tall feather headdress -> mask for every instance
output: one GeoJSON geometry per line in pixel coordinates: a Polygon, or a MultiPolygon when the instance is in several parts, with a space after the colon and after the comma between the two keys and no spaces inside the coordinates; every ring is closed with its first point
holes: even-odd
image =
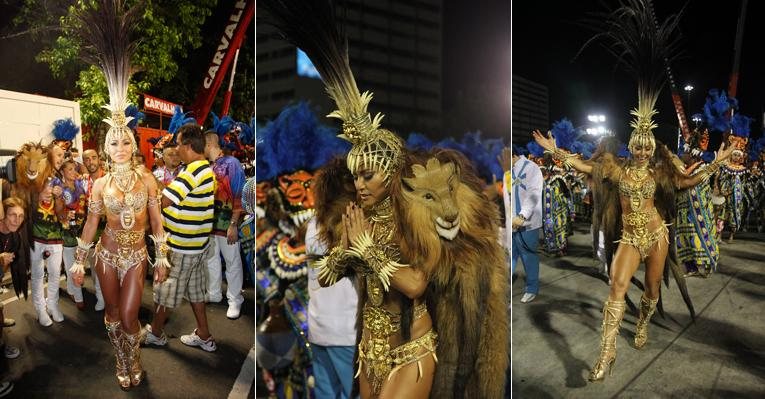
{"type": "Polygon", "coordinates": [[[137,42],[134,37],[134,28],[143,10],[143,3],[136,4],[128,9],[123,0],[105,0],[98,3],[98,8],[86,5],[74,13],[79,26],[77,32],[83,44],[81,54],[82,59],[99,67],[104,73],[109,93],[109,104],[103,106],[110,111],[110,116],[103,120],[110,126],[106,136],[106,142],[125,137],[130,138],[135,153],[138,149],[135,139],[128,125],[134,117],[125,116],[125,110],[130,105],[127,98],[129,81],[133,71],[131,59],[137,48],[137,42]]]}
{"type": "Polygon", "coordinates": [[[630,112],[636,118],[629,124],[633,129],[628,147],[632,148],[636,145],[650,145],[654,150],[656,146],[653,131],[657,126],[653,119],[657,112],[654,107],[663,86],[667,81],[667,65],[678,57],[679,37],[676,33],[681,12],[671,16],[659,25],[650,0],[620,0],[618,8],[609,12],[596,13],[590,23],[598,27],[599,32],[585,43],[582,49],[594,41],[601,41],[604,48],[616,58],[617,64],[623,66],[627,72],[636,79],[638,87],[638,106],[630,112]]]}
{"type": "Polygon", "coordinates": [[[327,116],[343,121],[342,133],[339,137],[351,142],[352,146],[347,158],[347,166],[353,173],[363,168],[368,168],[383,174],[387,184],[391,175],[399,169],[403,160],[403,140],[390,131],[379,127],[384,115],[379,113],[372,117],[368,111],[368,106],[373,97],[371,92],[360,93],[349,65],[347,37],[341,29],[329,1],[307,1],[291,2],[283,0],[265,0],[257,4],[271,16],[264,21],[275,27],[283,35],[284,39],[304,51],[309,57],[319,73],[325,85],[325,89],[338,108],[327,116]]]}

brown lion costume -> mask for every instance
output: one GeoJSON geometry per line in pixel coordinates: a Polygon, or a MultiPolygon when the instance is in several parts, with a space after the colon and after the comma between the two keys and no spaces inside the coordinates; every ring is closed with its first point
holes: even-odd
{"type": "Polygon", "coordinates": [[[482,194],[483,185],[467,159],[455,150],[437,150],[429,154],[410,154],[402,171],[400,179],[393,179],[391,193],[401,235],[400,244],[402,257],[425,272],[429,279],[428,303],[433,315],[434,326],[439,335],[438,362],[431,398],[500,398],[504,392],[505,372],[509,362],[508,270],[504,252],[498,240],[499,209],[482,194]],[[414,165],[430,165],[434,157],[442,164],[454,164],[453,184],[429,177],[418,182],[413,169],[414,165]],[[435,218],[447,219],[453,205],[458,214],[459,232],[452,240],[444,239],[436,230],[435,218]],[[447,198],[449,194],[436,195],[434,200],[408,195],[406,193],[444,189],[452,191],[452,204],[447,198]]]}

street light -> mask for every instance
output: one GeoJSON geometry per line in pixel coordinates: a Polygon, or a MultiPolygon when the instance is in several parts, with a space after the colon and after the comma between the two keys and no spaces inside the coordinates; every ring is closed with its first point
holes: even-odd
{"type": "Polygon", "coordinates": [[[604,115],[600,114],[591,114],[587,117],[590,122],[605,122],[606,118],[604,115]]]}
{"type": "Polygon", "coordinates": [[[687,84],[684,88],[687,94],[687,106],[689,110],[691,109],[690,98],[691,91],[695,88],[690,84],[687,84]]]}

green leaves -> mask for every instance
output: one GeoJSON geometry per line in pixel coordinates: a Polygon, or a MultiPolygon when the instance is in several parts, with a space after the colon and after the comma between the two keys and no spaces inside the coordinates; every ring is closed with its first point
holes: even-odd
{"type": "MultiPolygon", "coordinates": [[[[108,92],[104,78],[96,66],[84,64],[79,57],[81,43],[73,33],[77,27],[72,16],[74,10],[94,6],[99,2],[92,0],[83,0],[51,2],[44,0],[25,0],[14,21],[17,28],[22,28],[35,39],[50,43],[35,59],[48,65],[53,75],[57,79],[74,81],[75,99],[80,102],[82,122],[96,127],[105,116],[107,111],[101,107],[108,103],[108,92]]],[[[136,27],[136,33],[140,39],[133,62],[136,69],[129,88],[129,97],[133,102],[137,102],[137,93],[147,91],[161,84],[171,81],[179,72],[179,63],[183,63],[190,50],[202,46],[202,25],[217,4],[217,0],[146,0],[145,12],[136,27]]],[[[135,0],[126,0],[128,5],[135,4],[135,0]]]]}

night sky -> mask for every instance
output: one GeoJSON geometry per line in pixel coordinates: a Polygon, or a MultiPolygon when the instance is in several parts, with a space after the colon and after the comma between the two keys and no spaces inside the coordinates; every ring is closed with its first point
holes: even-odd
{"type": "MultiPolygon", "coordinates": [[[[608,117],[607,125],[624,141],[629,135],[629,110],[637,105],[637,86],[632,78],[619,69],[614,68],[615,60],[600,46],[590,46],[575,59],[577,52],[594,31],[580,24],[589,13],[606,10],[598,1],[537,1],[513,2],[513,73],[547,86],[550,94],[550,123],[567,116],[577,126],[585,127],[587,114],[602,113],[608,117]]],[[[653,1],[660,21],[687,6],[680,22],[682,58],[672,66],[674,77],[682,93],[687,117],[701,112],[709,88],[727,89],[733,65],[734,44],[741,1],[718,2],[694,1],[653,1]],[[694,86],[688,107],[686,93],[681,88],[689,83],[694,86]]],[[[765,64],[760,53],[765,30],[760,18],[765,14],[764,2],[748,1],[737,96],[742,114],[754,118],[751,127],[751,136],[758,137],[762,135],[762,122],[765,105],[765,64]]],[[[659,127],[656,136],[674,148],[677,121],[667,85],[657,103],[659,127]]],[[[713,137],[712,145],[720,140],[713,137]]]]}

